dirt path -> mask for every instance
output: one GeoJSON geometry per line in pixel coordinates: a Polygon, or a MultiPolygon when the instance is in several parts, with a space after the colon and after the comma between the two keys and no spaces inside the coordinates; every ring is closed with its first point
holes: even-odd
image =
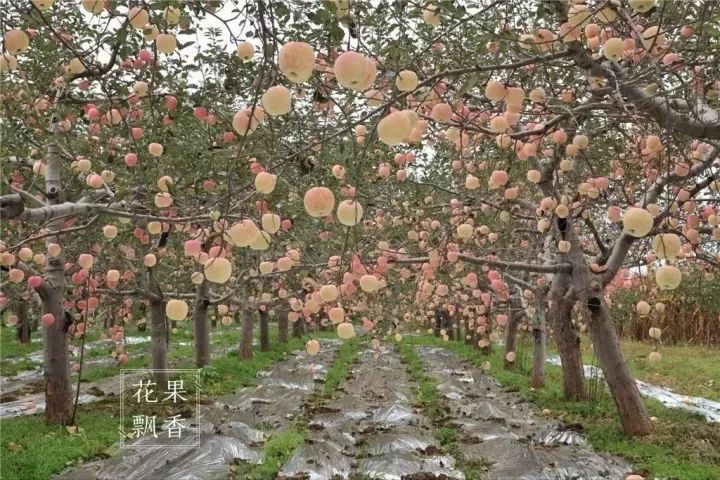
{"type": "Polygon", "coordinates": [[[630,464],[621,459],[598,454],[592,451],[580,434],[563,426],[559,422],[543,417],[535,406],[523,400],[519,394],[504,392],[497,380],[473,367],[452,352],[437,347],[417,346],[416,350],[428,375],[437,381],[440,394],[448,404],[451,417],[451,425],[459,430],[459,452],[470,461],[492,463],[489,471],[482,480],[588,480],[623,479],[631,470],[630,464]]]}
{"type": "Polygon", "coordinates": [[[361,353],[347,380],[342,383],[334,399],[327,402],[309,421],[310,432],[308,441],[300,447],[282,469],[278,478],[285,479],[333,480],[337,478],[375,478],[391,480],[450,479],[463,479],[463,474],[456,469],[454,459],[442,453],[433,437],[430,421],[414,406],[413,388],[418,385],[410,380],[408,372],[399,355],[392,347],[381,347],[380,351],[366,350],[361,353]]]}
{"type": "Polygon", "coordinates": [[[142,437],[132,444],[134,448],[123,448],[118,455],[106,460],[96,461],[71,469],[56,477],[56,480],[201,480],[227,480],[230,464],[235,460],[257,463],[262,462],[262,446],[268,433],[281,430],[292,422],[300,406],[324,377],[330,364],[340,345],[340,341],[320,340],[322,347],[318,356],[309,356],[303,351],[292,352],[287,359],[275,364],[271,371],[260,372],[258,385],[244,388],[233,394],[220,397],[211,405],[202,405],[199,412],[200,421],[186,434],[191,435],[199,429],[200,448],[172,448],[178,440],[161,436],[161,440],[150,437],[142,437]],[[163,441],[163,448],[151,448],[143,445],[156,444],[163,441]]]}

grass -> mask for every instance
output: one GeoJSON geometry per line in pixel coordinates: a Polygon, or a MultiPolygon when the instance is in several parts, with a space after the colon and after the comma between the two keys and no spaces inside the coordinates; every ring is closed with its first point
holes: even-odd
{"type": "MultiPolygon", "coordinates": [[[[0,332],[0,375],[7,376],[14,375],[21,371],[34,369],[38,367],[40,363],[23,360],[16,362],[9,362],[6,357],[15,357],[41,351],[43,346],[39,343],[22,344],[16,343],[15,329],[10,327],[1,327],[0,332]]],[[[140,368],[148,366],[149,360],[142,361],[135,359],[133,354],[149,352],[149,343],[127,345],[126,350],[130,357],[130,362],[122,367],[116,364],[97,367],[85,367],[82,377],[90,381],[118,374],[122,368],[140,368]]],[[[192,330],[188,325],[186,329],[181,326],[175,333],[171,333],[170,359],[191,358],[195,355],[193,345],[179,346],[172,344],[183,341],[192,342],[194,338],[192,330]]],[[[213,336],[211,342],[213,346],[220,348],[227,348],[239,343],[239,331],[222,327],[215,330],[220,333],[213,336]]],[[[105,348],[86,349],[84,355],[86,359],[108,356],[115,347],[109,346],[105,348]]],[[[86,344],[100,339],[102,332],[96,328],[87,333],[86,344]]],[[[149,337],[149,330],[143,331],[138,330],[133,332],[125,332],[129,336],[149,337]]],[[[33,338],[39,338],[40,332],[33,332],[33,338]]]]}
{"type": "Polygon", "coordinates": [[[271,436],[266,442],[263,454],[263,462],[260,464],[250,464],[244,463],[231,466],[232,478],[240,480],[270,480],[275,478],[282,467],[292,454],[305,440],[306,436],[304,431],[300,431],[296,427],[271,436]]]}
{"type": "MultiPolygon", "coordinates": [[[[43,346],[39,343],[31,342],[25,344],[17,342],[16,331],[16,327],[2,326],[0,329],[0,355],[3,357],[11,357],[25,355],[41,350],[43,346]]],[[[41,338],[41,334],[39,331],[31,332],[31,339],[41,338]]]]}
{"type": "MultiPolygon", "coordinates": [[[[150,366],[150,358],[148,354],[149,344],[134,344],[127,347],[126,351],[129,355],[129,361],[123,365],[115,363],[102,366],[86,366],[82,373],[83,382],[90,382],[120,374],[121,369],[133,369],[146,368],[150,366]]],[[[168,354],[169,359],[175,368],[193,368],[195,349],[194,345],[188,345],[178,346],[171,343],[168,354]]],[[[214,347],[223,348],[228,347],[239,341],[237,332],[225,332],[212,338],[211,343],[214,347]]],[[[89,352],[96,353],[99,349],[84,352],[87,358],[96,358],[103,355],[107,355],[110,349],[102,350],[102,354],[88,355],[89,352]]],[[[191,341],[194,337],[185,335],[179,338],[173,338],[173,340],[182,340],[191,341]]],[[[271,337],[271,344],[277,343],[277,338],[271,337]]]]}
{"type": "MultiPolygon", "coordinates": [[[[623,340],[621,345],[629,366],[635,377],[648,383],[664,387],[685,395],[703,397],[720,402],[720,351],[716,348],[690,345],[668,346],[661,346],[657,349],[662,355],[662,361],[655,364],[649,362],[646,357],[656,347],[647,343],[623,340]]],[[[584,361],[589,364],[594,357],[588,341],[584,339],[583,344],[584,361]]]]}
{"type": "Polygon", "coordinates": [[[231,393],[244,386],[254,385],[257,380],[256,376],[258,372],[283,359],[288,352],[301,348],[305,344],[306,338],[290,338],[287,344],[280,343],[276,338],[271,336],[271,346],[269,351],[265,352],[255,349],[253,358],[246,360],[240,360],[236,352],[215,359],[211,366],[203,368],[201,374],[203,381],[202,395],[212,396],[231,393]]]}
{"type": "Polygon", "coordinates": [[[407,365],[410,378],[419,384],[416,390],[416,399],[434,426],[433,435],[446,452],[455,458],[457,468],[462,471],[467,479],[478,479],[487,471],[490,464],[479,462],[469,461],[460,451],[458,443],[458,432],[456,428],[447,425],[448,414],[446,404],[442,401],[437,389],[438,383],[426,374],[420,358],[412,345],[403,341],[403,343],[397,343],[396,347],[407,365]]]}
{"type": "Polygon", "coordinates": [[[78,412],[77,422],[83,429],[77,433],[69,433],[65,428],[47,424],[42,416],[36,415],[16,418],[2,421],[2,478],[6,480],[46,480],[77,460],[99,457],[114,443],[119,440],[119,418],[107,412],[95,412],[84,409],[78,412]]]}
{"type": "Polygon", "coordinates": [[[33,370],[37,369],[40,365],[40,363],[32,361],[26,360],[21,360],[17,362],[0,362],[0,375],[5,376],[13,376],[22,371],[33,370]]]}
{"type": "Polygon", "coordinates": [[[355,337],[344,342],[340,348],[332,364],[328,369],[323,387],[322,395],[328,398],[336,391],[340,384],[347,376],[351,366],[356,360],[362,341],[355,337]]]}
{"type": "MultiPolygon", "coordinates": [[[[69,433],[66,428],[47,424],[41,414],[8,419],[0,421],[0,452],[2,456],[0,476],[3,480],[44,480],[81,460],[89,460],[111,455],[113,451],[112,445],[120,439],[120,420],[116,413],[119,409],[119,400],[109,399],[102,402],[78,407],[77,425],[83,430],[75,434],[69,433]]],[[[253,385],[256,381],[258,372],[284,358],[288,352],[303,346],[305,339],[291,338],[287,344],[282,344],[273,339],[270,352],[256,351],[254,358],[241,362],[234,353],[215,359],[212,367],[205,368],[202,375],[203,395],[214,395],[230,393],[245,385],[253,385]]],[[[288,436],[268,441],[271,450],[267,453],[276,457],[293,439],[288,436]]],[[[146,362],[137,368],[146,366],[147,359],[137,358],[146,362]]],[[[124,368],[128,367],[135,360],[131,359],[124,368]]]]}
{"type": "Polygon", "coordinates": [[[575,402],[565,401],[562,397],[561,373],[559,367],[546,365],[546,386],[541,389],[530,388],[527,372],[503,370],[502,352],[497,348],[487,357],[471,346],[455,342],[445,342],[434,337],[417,337],[407,337],[402,342],[410,344],[441,345],[458,354],[480,369],[483,362],[489,361],[491,365],[489,373],[497,378],[506,389],[518,391],[541,408],[550,410],[552,415],[568,423],[578,424],[583,427],[583,433],[596,450],[624,456],[632,462],[636,470],[645,474],[646,478],[652,476],[669,480],[720,480],[720,429],[717,424],[709,423],[699,416],[685,411],[668,409],[652,399],[645,399],[649,414],[658,418],[654,431],[647,437],[627,438],[622,431],[613,401],[607,393],[594,401],[575,402]]]}
{"type": "MultiPolygon", "coordinates": [[[[42,350],[41,344],[32,342],[24,344],[17,342],[15,327],[3,326],[0,329],[0,375],[5,376],[11,376],[16,374],[21,371],[35,369],[41,364],[26,360],[21,360],[17,362],[9,362],[6,357],[14,357],[27,355],[42,350]]],[[[41,332],[32,332],[32,338],[38,338],[41,332]]]]}

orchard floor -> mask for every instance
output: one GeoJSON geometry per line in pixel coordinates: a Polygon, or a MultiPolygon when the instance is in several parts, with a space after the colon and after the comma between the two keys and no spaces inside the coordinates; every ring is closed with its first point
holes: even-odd
{"type": "Polygon", "coordinates": [[[445,479],[623,479],[628,472],[642,473],[647,479],[720,480],[720,426],[683,412],[671,411],[649,400],[648,409],[659,419],[654,433],[646,439],[626,439],[620,431],[611,400],[602,391],[589,402],[571,403],[560,400],[559,369],[548,365],[548,385],[540,390],[529,389],[523,361],[515,371],[503,371],[500,351],[487,356],[460,342],[444,342],[432,337],[407,335],[401,344],[385,343],[374,351],[366,340],[356,339],[343,343],[331,338],[321,338],[322,348],[318,356],[308,356],[302,347],[306,339],[293,339],[285,345],[273,341],[271,352],[257,352],[253,360],[241,362],[232,354],[219,356],[207,373],[199,424],[200,449],[143,449],[144,438],[136,441],[139,448],[117,449],[119,420],[112,399],[81,407],[78,432],[47,426],[38,415],[2,421],[2,479],[201,479],[284,480],[349,478],[353,480],[380,479],[416,480],[445,479]],[[482,363],[491,362],[489,374],[483,373],[482,363]],[[82,458],[88,461],[68,468],[82,458]]]}
{"type": "MultiPolygon", "coordinates": [[[[662,354],[662,361],[658,363],[648,362],[648,354],[657,348],[650,343],[627,340],[622,340],[621,346],[630,368],[635,378],[654,385],[667,388],[684,395],[701,397],[720,402],[720,348],[715,347],[692,345],[658,345],[657,350],[662,354]]],[[[583,337],[582,345],[584,356],[584,364],[597,364],[597,360],[593,355],[591,344],[587,337],[583,337]]]]}

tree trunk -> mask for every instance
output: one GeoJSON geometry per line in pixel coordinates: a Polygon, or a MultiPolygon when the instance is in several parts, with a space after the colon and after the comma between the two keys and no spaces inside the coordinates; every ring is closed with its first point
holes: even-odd
{"type": "Polygon", "coordinates": [[[278,320],[278,338],[279,342],[284,343],[288,343],[288,327],[289,329],[288,320],[288,311],[284,309],[279,311],[278,320]]]}
{"type": "Polygon", "coordinates": [[[625,433],[632,436],[650,434],[652,427],[649,418],[635,381],[630,372],[621,350],[619,339],[613,327],[608,308],[600,293],[596,291],[596,295],[588,300],[587,305],[590,316],[590,335],[607,383],[618,410],[625,433]]]}
{"type": "Polygon", "coordinates": [[[572,284],[575,290],[580,293],[577,297],[583,304],[588,314],[591,338],[608,386],[617,407],[624,430],[627,435],[648,435],[651,430],[651,424],[636,383],[630,372],[621,350],[619,340],[613,325],[601,286],[593,277],[585,259],[580,240],[576,237],[571,222],[567,221],[566,235],[571,242],[571,249],[567,256],[572,266],[572,284]]]}
{"type": "Polygon", "coordinates": [[[261,351],[266,352],[270,350],[269,324],[269,314],[267,310],[260,310],[259,314],[260,318],[260,347],[261,351]]]}
{"type": "MultiPolygon", "coordinates": [[[[68,331],[71,321],[65,314],[61,293],[64,289],[52,288],[49,296],[43,300],[43,313],[52,313],[56,320],[52,325],[43,328],[43,364],[46,380],[46,418],[49,422],[66,426],[72,422],[73,404],[73,397],[70,376],[68,349],[68,331]]],[[[64,288],[64,267],[61,262],[59,271],[64,288]]],[[[57,258],[50,258],[49,263],[57,258]]]]}
{"type": "Polygon", "coordinates": [[[252,358],[253,354],[252,349],[253,319],[254,311],[246,307],[243,312],[243,320],[239,350],[239,358],[242,360],[246,360],[252,358]]]}
{"type": "Polygon", "coordinates": [[[544,312],[538,310],[536,319],[534,319],[532,328],[533,340],[533,366],[531,384],[533,388],[540,388],[544,386],[545,382],[546,341],[545,328],[544,312]]]}
{"type": "Polygon", "coordinates": [[[295,338],[299,338],[303,336],[305,328],[305,320],[302,318],[300,318],[294,322],[293,323],[293,335],[295,338]]]}
{"type": "Polygon", "coordinates": [[[505,354],[503,360],[504,369],[514,369],[516,365],[516,360],[512,361],[513,362],[508,361],[508,353],[516,353],[516,344],[518,328],[521,319],[523,315],[521,310],[522,304],[518,298],[512,297],[509,302],[510,310],[508,317],[508,322],[506,330],[505,343],[505,354]]]}
{"type": "Polygon", "coordinates": [[[442,314],[442,310],[438,308],[437,307],[434,311],[434,324],[433,329],[434,335],[435,337],[439,337],[441,336],[441,332],[443,319],[442,314]]]}
{"type": "Polygon", "coordinates": [[[580,339],[575,328],[572,323],[572,317],[573,301],[569,301],[563,297],[569,282],[569,277],[564,274],[556,274],[552,282],[550,295],[552,304],[548,310],[553,330],[553,334],[560,356],[562,368],[564,396],[567,399],[587,399],[587,394],[580,348],[580,339]]]}
{"type": "Polygon", "coordinates": [[[460,326],[462,318],[460,314],[459,309],[455,309],[453,322],[454,320],[454,328],[455,326],[453,339],[459,341],[461,341],[461,330],[460,326]]]}
{"type": "Polygon", "coordinates": [[[150,329],[151,345],[151,352],[152,370],[161,370],[154,372],[153,377],[159,388],[165,388],[169,379],[168,368],[168,342],[169,334],[168,325],[165,313],[165,301],[161,299],[151,299],[150,303],[151,317],[150,329]]]}
{"type": "Polygon", "coordinates": [[[209,282],[203,281],[197,288],[194,308],[193,313],[194,337],[196,352],[196,365],[201,368],[209,364],[211,360],[210,341],[207,313],[209,305],[208,295],[209,291],[209,282]]]}
{"type": "Polygon", "coordinates": [[[17,312],[18,322],[16,329],[17,341],[22,344],[28,344],[31,340],[31,333],[30,316],[28,310],[28,303],[22,300],[18,305],[17,312]]]}
{"type": "Polygon", "coordinates": [[[470,325],[470,319],[466,317],[465,322],[465,335],[466,333],[465,343],[468,345],[473,345],[474,341],[474,330],[470,325]]]}
{"type": "MultiPolygon", "coordinates": [[[[72,319],[66,317],[63,303],[66,287],[64,255],[62,250],[58,256],[48,256],[45,271],[45,285],[37,292],[41,296],[43,313],[53,313],[55,320],[54,324],[43,328],[43,363],[46,380],[46,419],[52,423],[66,425],[72,422],[73,410],[73,396],[71,387],[68,348],[68,332],[72,319]]],[[[48,205],[56,205],[64,201],[62,188],[60,151],[58,143],[53,139],[48,143],[46,154],[45,193],[48,205]]],[[[64,222],[63,218],[56,218],[46,224],[47,230],[53,234],[46,238],[46,245],[54,243],[62,245],[59,233],[63,228],[64,222]]],[[[58,117],[54,116],[51,129],[53,137],[59,134],[58,117]]],[[[63,93],[62,89],[57,90],[55,102],[59,100],[63,93]]]]}

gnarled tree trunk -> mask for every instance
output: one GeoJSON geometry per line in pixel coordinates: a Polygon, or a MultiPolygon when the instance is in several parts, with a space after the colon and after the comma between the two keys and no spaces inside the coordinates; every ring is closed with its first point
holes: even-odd
{"type": "Polygon", "coordinates": [[[196,352],[196,366],[203,367],[209,364],[211,359],[209,330],[207,314],[209,303],[208,295],[209,291],[209,282],[203,281],[197,288],[195,302],[193,312],[194,337],[196,352]]]}
{"type": "Polygon", "coordinates": [[[551,305],[548,311],[553,330],[553,334],[560,356],[562,367],[564,398],[569,399],[586,399],[587,395],[580,345],[580,339],[576,329],[572,322],[572,312],[574,301],[566,299],[564,295],[569,287],[569,276],[565,274],[556,274],[552,282],[550,294],[551,305]]]}
{"type": "Polygon", "coordinates": [[[266,352],[270,350],[269,322],[269,314],[266,309],[262,309],[259,311],[260,321],[260,347],[261,351],[266,352]]]}
{"type": "Polygon", "coordinates": [[[571,241],[571,249],[567,256],[572,265],[572,286],[578,294],[576,298],[581,302],[589,315],[590,335],[607,383],[616,405],[625,433],[629,435],[645,435],[651,432],[651,423],[635,381],[630,372],[624,357],[603,295],[600,281],[594,278],[586,262],[579,240],[575,234],[570,221],[567,221],[566,238],[571,241]]]}
{"type": "Polygon", "coordinates": [[[253,319],[254,311],[246,307],[243,311],[243,320],[241,334],[241,339],[239,347],[239,358],[243,360],[249,359],[253,357],[252,347],[253,319]]]}
{"type": "Polygon", "coordinates": [[[630,372],[621,350],[619,339],[614,329],[607,305],[599,292],[595,292],[587,301],[586,307],[590,317],[589,328],[592,341],[610,391],[617,407],[625,433],[629,435],[646,435],[650,433],[652,426],[635,381],[630,372]]]}

